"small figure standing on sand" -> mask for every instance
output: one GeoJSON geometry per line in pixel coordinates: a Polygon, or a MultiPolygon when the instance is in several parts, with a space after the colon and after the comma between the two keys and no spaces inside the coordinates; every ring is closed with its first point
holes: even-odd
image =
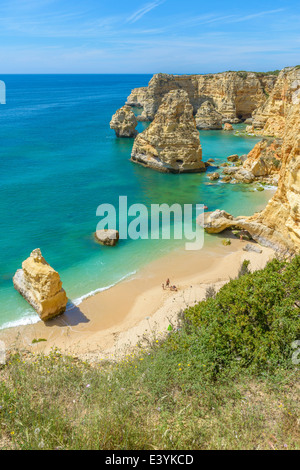
{"type": "Polygon", "coordinates": [[[244,235],[240,234],[240,241],[243,241],[243,236],[244,235]]]}
{"type": "Polygon", "coordinates": [[[163,282],[162,285],[162,289],[165,290],[165,286],[163,282]]]}
{"type": "Polygon", "coordinates": [[[166,287],[169,288],[170,286],[170,282],[169,277],[166,281],[166,287]]]}

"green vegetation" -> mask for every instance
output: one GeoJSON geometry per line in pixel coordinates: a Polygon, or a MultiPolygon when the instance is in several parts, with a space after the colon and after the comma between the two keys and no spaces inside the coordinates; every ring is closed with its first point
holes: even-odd
{"type": "Polygon", "coordinates": [[[179,327],[171,326],[166,333],[166,340],[152,339],[146,349],[140,345],[135,354],[128,355],[118,363],[89,364],[71,356],[64,356],[54,349],[48,356],[30,353],[11,353],[6,364],[0,371],[0,419],[1,423],[0,448],[5,449],[261,449],[299,449],[299,370],[292,360],[294,340],[300,339],[299,311],[300,281],[300,256],[289,262],[271,261],[265,269],[253,273],[249,272],[249,262],[244,263],[237,279],[233,279],[217,293],[212,286],[206,291],[206,299],[180,315],[179,327]]]}
{"type": "MultiPolygon", "coordinates": [[[[232,72],[236,73],[242,78],[246,78],[248,73],[253,73],[258,77],[262,77],[270,75],[273,75],[278,76],[280,72],[280,70],[269,71],[265,72],[241,71],[235,71],[229,70],[225,72],[232,72]]],[[[300,66],[296,66],[296,68],[299,67],[300,67],[300,66]]],[[[223,71],[222,73],[224,73],[223,71]]]]}

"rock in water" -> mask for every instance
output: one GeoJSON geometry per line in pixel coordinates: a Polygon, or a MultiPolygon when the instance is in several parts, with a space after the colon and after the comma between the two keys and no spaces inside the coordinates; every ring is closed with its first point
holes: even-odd
{"type": "Polygon", "coordinates": [[[41,253],[40,249],[35,249],[31,254],[22,264],[22,269],[18,269],[13,279],[14,287],[27,301],[36,311],[42,320],[45,321],[63,313],[65,311],[68,299],[62,285],[59,274],[46,262],[41,253]]]}
{"type": "Polygon", "coordinates": [[[193,108],[189,100],[187,92],[183,90],[172,90],[163,99],[154,120],[145,131],[139,134],[135,140],[132,151],[131,157],[132,161],[143,165],[158,171],[176,173],[205,171],[205,165],[202,159],[202,149],[200,143],[199,133],[196,128],[196,124],[193,114],[193,108]]]}
{"type": "Polygon", "coordinates": [[[137,120],[131,108],[125,105],[117,111],[112,117],[110,124],[110,128],[115,130],[117,137],[135,137],[138,133],[136,130],[137,120]]]}
{"type": "Polygon", "coordinates": [[[102,229],[104,230],[99,230],[95,232],[95,240],[103,245],[110,246],[115,246],[117,243],[119,239],[119,233],[117,230],[109,229],[102,229]]]}
{"type": "Polygon", "coordinates": [[[195,116],[196,124],[197,129],[202,129],[206,130],[210,129],[214,130],[218,129],[222,129],[222,116],[215,108],[213,104],[209,101],[205,101],[200,107],[197,112],[195,116]]]}
{"type": "Polygon", "coordinates": [[[231,131],[233,130],[233,126],[229,123],[225,123],[224,126],[224,131],[231,131]]]}

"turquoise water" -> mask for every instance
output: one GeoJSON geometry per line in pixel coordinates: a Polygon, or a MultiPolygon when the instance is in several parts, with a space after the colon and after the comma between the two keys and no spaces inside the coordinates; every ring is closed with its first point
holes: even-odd
{"type": "MultiPolygon", "coordinates": [[[[0,251],[0,326],[29,321],[37,318],[33,311],[12,286],[12,276],[33,249],[39,247],[46,259],[60,274],[69,298],[74,300],[97,289],[112,285],[128,274],[136,271],[144,264],[182,245],[183,241],[149,240],[122,240],[114,250],[94,243],[92,235],[99,220],[96,216],[96,210],[99,204],[108,202],[117,206],[119,195],[128,195],[128,204],[142,203],[148,206],[152,203],[203,203],[208,205],[210,210],[222,208],[234,214],[250,214],[264,206],[271,195],[270,191],[250,192],[250,187],[218,183],[210,185],[206,174],[176,175],[160,174],[129,162],[133,139],[117,139],[109,126],[110,119],[115,110],[123,105],[132,88],[147,85],[151,75],[19,75],[0,77],[7,85],[7,105],[0,105],[0,162],[1,170],[0,193],[0,251]]],[[[243,154],[248,152],[258,140],[254,137],[238,137],[222,131],[201,131],[200,135],[204,160],[211,157],[220,162],[233,153],[243,154]]],[[[147,124],[140,122],[138,127],[141,132],[147,124]]]]}

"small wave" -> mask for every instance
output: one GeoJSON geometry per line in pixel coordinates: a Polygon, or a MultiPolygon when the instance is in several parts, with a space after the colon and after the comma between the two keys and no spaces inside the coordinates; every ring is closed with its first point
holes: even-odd
{"type": "MultiPolygon", "coordinates": [[[[276,191],[278,188],[278,186],[270,185],[261,185],[259,187],[265,188],[263,189],[265,190],[269,190],[276,191]]],[[[257,188],[254,189],[257,190],[257,188]]]]}
{"type": "Polygon", "coordinates": [[[79,305],[86,299],[98,293],[102,292],[111,288],[132,275],[136,274],[137,271],[134,271],[127,274],[114,283],[110,285],[96,289],[74,300],[73,300],[71,305],[67,307],[66,311],[68,311],[79,305]]]}
{"type": "Polygon", "coordinates": [[[25,316],[18,320],[11,321],[7,322],[0,326],[0,330],[10,328],[27,325],[34,324],[40,321],[40,319],[38,315],[31,314],[26,316],[25,316]]]}

